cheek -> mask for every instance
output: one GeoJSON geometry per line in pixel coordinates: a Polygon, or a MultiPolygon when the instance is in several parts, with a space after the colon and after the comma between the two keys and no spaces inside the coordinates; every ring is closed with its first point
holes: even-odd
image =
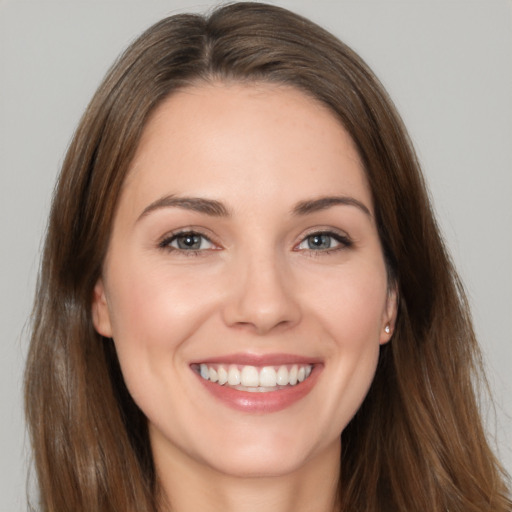
{"type": "Polygon", "coordinates": [[[333,338],[356,348],[366,340],[369,343],[378,342],[386,308],[387,296],[387,281],[384,267],[379,260],[363,265],[354,266],[350,268],[343,268],[336,272],[329,271],[325,276],[305,284],[310,289],[316,288],[318,293],[309,295],[308,303],[309,307],[320,321],[332,334],[333,338]]]}
{"type": "Polygon", "coordinates": [[[328,294],[332,300],[326,300],[322,306],[318,306],[317,314],[322,316],[322,324],[328,332],[328,336],[332,341],[332,349],[335,354],[333,361],[338,365],[336,378],[340,382],[339,387],[352,386],[357,392],[357,388],[367,388],[374,376],[380,348],[380,337],[387,293],[386,280],[380,278],[381,274],[377,272],[369,272],[361,271],[344,277],[342,284],[332,284],[328,294]]]}
{"type": "Polygon", "coordinates": [[[196,273],[169,268],[166,264],[152,262],[142,265],[129,265],[129,261],[124,262],[124,268],[118,267],[109,274],[110,295],[109,299],[114,343],[125,382],[135,402],[147,413],[152,410],[157,411],[160,407],[159,402],[174,399],[174,395],[166,396],[164,390],[174,389],[177,397],[188,393],[187,388],[180,388],[184,371],[188,370],[187,356],[198,342],[197,330],[201,327],[208,326],[218,302],[215,292],[221,288],[217,278],[204,271],[199,279],[196,273]]]}
{"type": "Polygon", "coordinates": [[[148,349],[163,347],[171,348],[177,345],[190,334],[203,316],[207,314],[212,300],[212,294],[205,291],[211,288],[204,279],[197,279],[189,273],[171,272],[162,265],[145,265],[143,273],[133,266],[128,272],[118,272],[119,279],[113,279],[111,289],[116,291],[111,297],[111,307],[114,336],[122,344],[134,344],[148,349]]]}
{"type": "Polygon", "coordinates": [[[387,296],[387,284],[385,270],[378,264],[340,272],[337,276],[323,282],[323,291],[316,300],[310,302],[311,317],[316,320],[316,325],[321,327],[321,339],[328,354],[326,361],[325,374],[329,391],[324,397],[322,408],[326,423],[330,416],[333,436],[339,435],[358,410],[366,395],[375,375],[380,349],[380,337],[387,296]]]}
{"type": "Polygon", "coordinates": [[[180,404],[175,401],[186,395],[187,391],[179,377],[183,370],[184,351],[183,347],[197,328],[211,312],[212,296],[204,292],[204,281],[195,279],[183,272],[171,272],[162,264],[130,265],[126,259],[123,265],[109,271],[109,308],[111,316],[114,343],[124,379],[131,396],[148,417],[160,417],[162,404],[167,403],[170,410],[177,409],[180,404]],[[167,391],[174,390],[173,394],[167,391]]]}

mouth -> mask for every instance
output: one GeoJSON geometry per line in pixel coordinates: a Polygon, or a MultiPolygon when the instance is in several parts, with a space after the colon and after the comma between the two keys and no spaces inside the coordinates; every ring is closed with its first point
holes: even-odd
{"type": "Polygon", "coordinates": [[[322,362],[315,360],[307,360],[301,357],[285,356],[270,357],[232,356],[222,360],[218,359],[194,363],[189,366],[197,376],[199,381],[208,392],[215,398],[232,408],[241,411],[251,413],[270,413],[282,410],[292,405],[305,397],[314,388],[323,367],[322,362]]]}
{"type": "Polygon", "coordinates": [[[303,382],[310,376],[313,368],[313,364],[300,364],[258,367],[250,365],[222,364],[210,364],[202,363],[198,365],[193,365],[193,369],[199,374],[202,379],[221,386],[227,386],[240,391],[253,392],[274,392],[294,386],[303,382]]]}

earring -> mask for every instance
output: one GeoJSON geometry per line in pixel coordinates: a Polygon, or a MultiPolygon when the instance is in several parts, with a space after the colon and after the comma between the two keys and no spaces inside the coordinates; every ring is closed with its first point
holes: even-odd
{"type": "Polygon", "coordinates": [[[390,328],[389,324],[387,324],[384,329],[387,335],[388,334],[390,333],[390,328]]]}

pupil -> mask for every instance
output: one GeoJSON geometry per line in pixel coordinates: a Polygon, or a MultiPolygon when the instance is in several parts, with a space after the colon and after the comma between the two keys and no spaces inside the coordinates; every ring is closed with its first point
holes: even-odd
{"type": "Polygon", "coordinates": [[[199,235],[196,235],[190,234],[188,235],[183,235],[182,237],[178,238],[178,246],[182,249],[199,249],[201,244],[201,239],[199,235]]]}
{"type": "Polygon", "coordinates": [[[308,244],[310,249],[326,249],[330,248],[331,245],[330,240],[330,236],[326,235],[314,235],[310,237],[309,236],[308,244]]]}

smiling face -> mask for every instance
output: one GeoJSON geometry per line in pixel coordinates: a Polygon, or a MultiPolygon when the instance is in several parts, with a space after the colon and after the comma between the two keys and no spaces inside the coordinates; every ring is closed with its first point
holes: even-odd
{"type": "Polygon", "coordinates": [[[327,109],[295,89],[268,85],[214,85],[193,86],[171,96],[158,108],[145,129],[120,198],[102,276],[95,289],[93,317],[97,331],[114,340],[125,382],[133,398],[147,417],[155,463],[160,470],[179,464],[193,464],[235,475],[275,475],[291,473],[327,456],[339,460],[340,434],[360,406],[374,376],[380,345],[389,339],[395,315],[394,292],[389,292],[385,265],[375,223],[371,195],[358,155],[347,132],[327,109]]]}

